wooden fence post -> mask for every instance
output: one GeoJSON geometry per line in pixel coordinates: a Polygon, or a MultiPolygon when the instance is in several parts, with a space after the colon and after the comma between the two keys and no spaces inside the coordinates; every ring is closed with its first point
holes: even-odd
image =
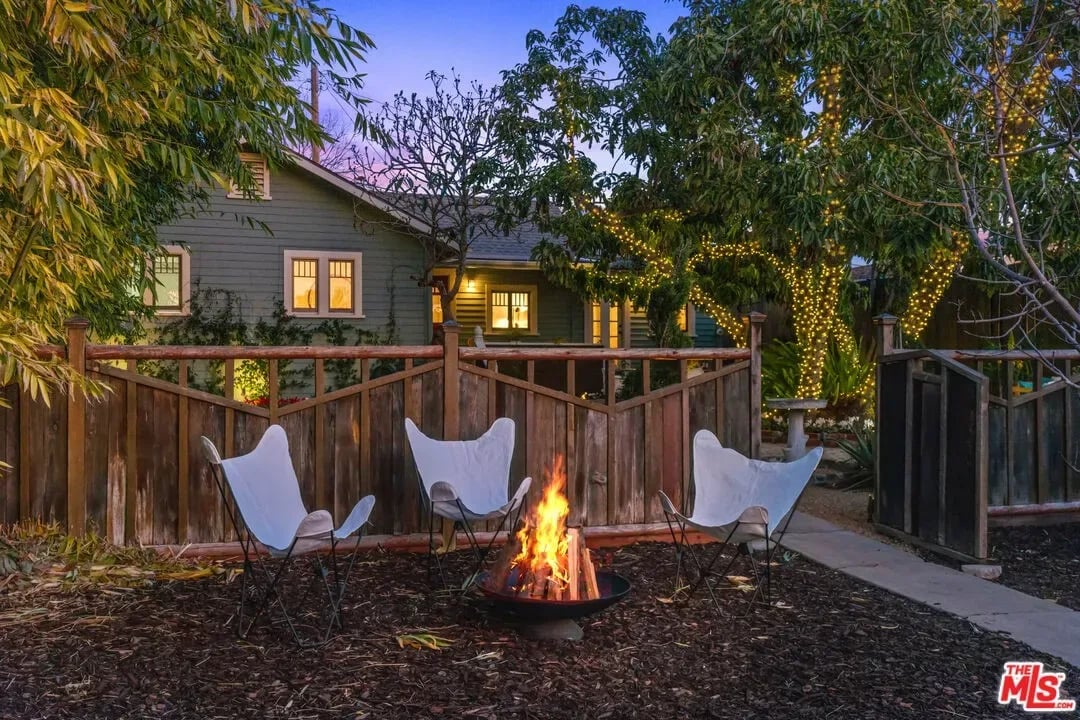
{"type": "Polygon", "coordinates": [[[887,314],[883,314],[874,317],[873,322],[877,329],[877,349],[879,356],[892,353],[895,349],[895,331],[898,320],[895,316],[887,314]]]}
{"type": "Polygon", "coordinates": [[[748,344],[751,352],[750,367],[749,407],[750,417],[750,458],[759,458],[761,453],[761,394],[762,390],[761,377],[762,364],[761,357],[762,333],[766,315],[758,312],[753,312],[749,314],[748,333],[748,344]]]}
{"type": "MultiPolygon", "coordinates": [[[[874,410],[876,414],[882,406],[882,392],[883,376],[881,358],[893,352],[895,341],[895,327],[898,319],[894,316],[887,314],[874,316],[873,321],[876,331],[877,358],[875,362],[875,387],[874,410]]],[[[878,487],[881,476],[881,422],[875,416],[874,431],[874,468],[873,519],[874,523],[880,523],[882,497],[878,487]]],[[[912,422],[909,416],[908,423],[912,422]]]]}
{"type": "Polygon", "coordinates": [[[460,406],[459,397],[460,383],[458,366],[459,362],[459,351],[460,327],[457,322],[451,320],[443,323],[442,327],[444,335],[443,345],[444,349],[444,365],[443,432],[444,440],[460,440],[460,406]]]}
{"type": "MultiPolygon", "coordinates": [[[[86,398],[84,390],[75,383],[71,383],[68,394],[67,438],[67,530],[70,535],[81,536],[85,533],[86,507],[85,447],[86,435],[86,398]]],[[[76,375],[84,378],[86,369],[85,346],[89,322],[81,318],[73,318],[64,323],[67,333],[67,360],[76,375]]]]}

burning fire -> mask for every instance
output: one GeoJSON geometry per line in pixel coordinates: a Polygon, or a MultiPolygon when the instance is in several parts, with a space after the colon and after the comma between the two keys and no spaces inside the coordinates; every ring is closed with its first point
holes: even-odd
{"type": "Polygon", "coordinates": [[[518,578],[523,579],[530,574],[538,578],[547,578],[564,587],[568,579],[568,544],[566,522],[569,512],[569,502],[564,493],[566,480],[564,459],[559,455],[550,471],[541,502],[532,510],[516,537],[521,549],[513,559],[512,566],[518,568],[518,578]]]}
{"type": "Polygon", "coordinates": [[[564,491],[567,483],[564,460],[560,455],[547,475],[548,479],[540,502],[527,516],[521,529],[503,549],[487,586],[497,592],[504,592],[512,587],[514,594],[536,599],[576,601],[582,599],[596,599],[600,597],[595,567],[579,528],[567,528],[569,503],[564,491]]]}

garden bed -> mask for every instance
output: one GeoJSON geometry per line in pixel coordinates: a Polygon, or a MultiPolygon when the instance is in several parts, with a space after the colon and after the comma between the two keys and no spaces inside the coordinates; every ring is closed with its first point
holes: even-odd
{"type": "Polygon", "coordinates": [[[1080,523],[1067,523],[1053,526],[1004,527],[991,529],[989,537],[990,556],[1002,564],[1002,574],[1000,580],[1003,584],[1031,595],[1051,600],[1075,610],[1080,610],[1080,523]]]}
{"type": "MultiPolygon", "coordinates": [[[[75,590],[38,583],[0,591],[0,717],[100,718],[319,717],[378,718],[455,717],[525,718],[790,717],[822,718],[1023,717],[1024,712],[995,704],[998,679],[1005,660],[1040,659],[1069,674],[1064,693],[1075,698],[1080,692],[1078,671],[1009,639],[865,585],[803,559],[793,558],[776,572],[778,595],[790,608],[758,608],[746,619],[719,618],[704,594],[683,607],[663,601],[671,593],[672,555],[668,545],[640,544],[614,551],[613,566],[635,585],[628,600],[585,622],[585,639],[578,643],[526,641],[476,599],[456,603],[429,591],[423,556],[371,553],[359,560],[347,606],[348,632],[321,650],[297,652],[285,634],[260,626],[245,643],[223,628],[240,588],[224,574],[198,580],[165,582],[132,589],[88,585],[75,590]],[[443,651],[399,645],[399,635],[430,633],[451,641],[443,651]]],[[[719,593],[727,611],[742,612],[746,595],[733,589],[719,593]]]]}

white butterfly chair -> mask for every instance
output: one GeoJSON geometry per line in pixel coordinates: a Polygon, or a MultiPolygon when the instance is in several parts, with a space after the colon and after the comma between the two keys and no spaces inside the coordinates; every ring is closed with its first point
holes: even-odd
{"type": "Polygon", "coordinates": [[[728,545],[738,548],[723,571],[715,575],[724,578],[738,557],[743,554],[749,558],[757,586],[751,604],[762,590],[761,575],[764,575],[765,598],[771,599],[771,577],[770,566],[773,554],[787,528],[795,508],[822,456],[822,448],[815,448],[794,462],[767,462],[747,458],[735,450],[723,447],[715,435],[707,430],[700,430],[694,437],[693,459],[694,507],[692,515],[687,516],[678,511],[662,491],[659,496],[676,548],[676,592],[679,588],[683,556],[689,554],[700,574],[686,597],[692,596],[704,582],[716,607],[720,607],[709,580],[712,568],[728,545]],[[689,526],[721,541],[721,545],[708,564],[703,563],[685,537],[689,526]],[[753,541],[765,541],[765,570],[760,574],[747,545],[753,541]]]}
{"type": "Polygon", "coordinates": [[[306,511],[290,455],[285,431],[280,425],[271,425],[254,450],[245,455],[223,460],[213,442],[205,437],[201,438],[203,449],[244,552],[241,596],[237,613],[237,635],[243,639],[264,611],[277,603],[298,645],[305,647],[321,645],[328,641],[335,627],[342,628],[341,606],[345,590],[356,556],[354,552],[344,573],[340,572],[336,552],[339,541],[363,530],[376,500],[370,495],[360,499],[340,527],[334,528],[332,515],[326,510],[306,511]],[[283,597],[276,590],[295,557],[310,554],[315,577],[298,605],[303,604],[314,585],[321,582],[327,594],[329,614],[325,630],[317,642],[302,641],[283,597]],[[264,562],[255,541],[265,547],[270,556],[282,560],[273,574],[264,562]],[[246,624],[244,618],[249,578],[253,585],[255,610],[246,624]],[[326,568],[319,552],[328,548],[331,569],[326,568]],[[226,483],[235,502],[236,513],[228,501],[226,483]],[[333,581],[328,580],[332,569],[333,581]]]}
{"type": "Polygon", "coordinates": [[[453,521],[455,530],[459,526],[464,530],[476,559],[476,568],[463,585],[466,590],[479,571],[496,538],[512,515],[511,532],[517,525],[532,478],[525,477],[512,497],[508,497],[508,482],[515,440],[515,424],[510,418],[499,418],[479,439],[467,441],[443,441],[430,438],[421,432],[410,418],[405,421],[410,446],[417,468],[423,495],[429,511],[429,562],[434,559],[443,583],[447,584],[441,561],[434,545],[435,516],[453,521]],[[482,547],[477,540],[473,523],[499,519],[499,526],[486,546],[482,547]]]}

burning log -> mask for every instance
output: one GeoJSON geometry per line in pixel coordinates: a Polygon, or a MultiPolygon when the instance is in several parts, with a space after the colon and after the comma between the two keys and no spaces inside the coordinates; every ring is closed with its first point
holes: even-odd
{"type": "Polygon", "coordinates": [[[507,587],[510,572],[512,568],[514,559],[521,552],[521,542],[516,534],[511,534],[501,549],[496,559],[490,581],[490,586],[495,589],[501,589],[507,587]]]}
{"type": "Polygon", "coordinates": [[[542,566],[534,574],[530,590],[530,596],[534,598],[543,599],[546,597],[547,589],[547,582],[549,578],[550,570],[547,566],[542,566]]]}
{"type": "Polygon", "coordinates": [[[582,563],[587,589],[587,595],[588,599],[596,599],[600,597],[595,568],[592,560],[590,551],[583,547],[582,550],[582,563]]]}
{"type": "Polygon", "coordinates": [[[568,595],[571,601],[580,600],[580,575],[579,571],[581,556],[581,539],[580,528],[568,528],[567,533],[568,595]]]}

